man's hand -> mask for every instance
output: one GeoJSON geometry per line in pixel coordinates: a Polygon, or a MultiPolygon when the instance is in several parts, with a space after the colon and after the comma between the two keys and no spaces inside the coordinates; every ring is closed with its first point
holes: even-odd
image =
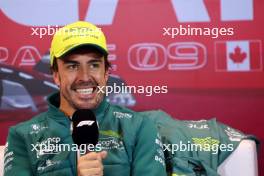
{"type": "Polygon", "coordinates": [[[103,168],[102,159],[106,158],[107,154],[107,152],[105,151],[103,151],[98,153],[94,152],[90,152],[85,155],[80,157],[78,160],[78,167],[77,165],[78,172],[78,176],[103,176],[103,168]]]}

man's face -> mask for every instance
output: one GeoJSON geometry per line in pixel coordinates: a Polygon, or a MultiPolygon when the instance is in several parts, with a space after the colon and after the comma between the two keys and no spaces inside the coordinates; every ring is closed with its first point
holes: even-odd
{"type": "Polygon", "coordinates": [[[60,99],[61,97],[60,109],[68,115],[72,115],[73,112],[77,109],[93,109],[97,107],[101,102],[104,96],[99,90],[96,86],[105,86],[107,82],[108,78],[108,70],[105,69],[105,64],[104,57],[100,54],[98,52],[86,50],[87,51],[76,52],[68,55],[63,58],[57,60],[58,67],[58,71],[53,73],[54,80],[56,84],[60,87],[60,99]]]}

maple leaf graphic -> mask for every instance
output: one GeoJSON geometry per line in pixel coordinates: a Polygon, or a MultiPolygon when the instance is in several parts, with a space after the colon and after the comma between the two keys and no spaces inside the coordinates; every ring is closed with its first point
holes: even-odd
{"type": "Polygon", "coordinates": [[[243,62],[244,60],[247,56],[248,55],[244,52],[241,52],[241,48],[239,46],[236,46],[235,50],[234,48],[234,52],[230,53],[229,56],[232,60],[233,62],[238,64],[243,62]]]}

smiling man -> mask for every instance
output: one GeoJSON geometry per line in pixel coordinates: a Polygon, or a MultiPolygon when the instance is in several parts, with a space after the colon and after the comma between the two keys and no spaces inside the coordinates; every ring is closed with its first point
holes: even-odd
{"type": "Polygon", "coordinates": [[[107,58],[108,53],[105,36],[102,31],[91,23],[79,21],[68,25],[57,31],[53,38],[50,53],[51,65],[54,80],[59,88],[59,92],[53,94],[48,98],[49,110],[27,121],[10,128],[8,139],[7,148],[5,152],[5,166],[4,170],[5,176],[24,176],[39,175],[46,176],[50,175],[57,176],[140,176],[146,175],[153,176],[161,176],[166,175],[163,151],[159,135],[155,126],[152,121],[142,117],[139,113],[132,111],[123,107],[110,105],[106,100],[102,91],[99,91],[99,87],[105,87],[108,79],[110,64],[107,58]],[[95,113],[99,128],[99,143],[102,149],[98,151],[91,151],[84,155],[77,157],[76,150],[63,148],[49,147],[42,147],[49,145],[55,146],[64,145],[74,145],[71,134],[71,118],[74,112],[79,109],[90,109],[95,113]]]}
{"type": "Polygon", "coordinates": [[[60,87],[60,98],[61,102],[60,105],[60,109],[68,115],[71,115],[77,109],[95,109],[102,101],[105,95],[101,92],[97,91],[99,87],[105,86],[108,78],[108,66],[106,66],[104,56],[97,50],[90,47],[85,46],[81,46],[81,47],[73,50],[72,52],[57,60],[57,66],[59,69],[54,68],[54,75],[53,73],[55,83],[60,87]]]}

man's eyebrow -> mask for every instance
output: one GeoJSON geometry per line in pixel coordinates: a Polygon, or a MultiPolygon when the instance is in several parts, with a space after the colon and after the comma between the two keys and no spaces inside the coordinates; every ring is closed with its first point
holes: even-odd
{"type": "MultiPolygon", "coordinates": [[[[94,63],[102,63],[103,62],[102,59],[97,58],[93,58],[95,59],[92,59],[88,61],[87,60],[87,64],[94,63]]],[[[66,64],[81,64],[77,61],[73,60],[68,60],[67,59],[63,60],[63,63],[66,64]]]]}
{"type": "Polygon", "coordinates": [[[102,59],[98,58],[95,58],[90,60],[86,63],[93,63],[98,62],[102,62],[102,59]]]}
{"type": "Polygon", "coordinates": [[[66,64],[79,64],[79,62],[72,60],[64,60],[62,61],[66,64]]]}

